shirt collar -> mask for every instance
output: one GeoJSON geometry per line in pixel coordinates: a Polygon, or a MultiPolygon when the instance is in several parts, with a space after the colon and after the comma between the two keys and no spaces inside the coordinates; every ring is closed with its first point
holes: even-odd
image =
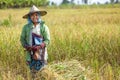
{"type": "MultiPolygon", "coordinates": [[[[40,26],[40,24],[39,22],[36,26],[36,27],[40,26]]],[[[33,24],[32,27],[33,28],[35,28],[33,24]]]]}

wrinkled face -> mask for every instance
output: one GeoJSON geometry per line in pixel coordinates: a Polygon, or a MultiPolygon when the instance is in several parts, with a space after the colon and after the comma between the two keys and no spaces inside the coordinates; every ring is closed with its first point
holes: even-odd
{"type": "Polygon", "coordinates": [[[32,13],[30,16],[31,19],[33,23],[37,23],[38,21],[39,16],[38,13],[34,12],[36,13],[32,13]]]}

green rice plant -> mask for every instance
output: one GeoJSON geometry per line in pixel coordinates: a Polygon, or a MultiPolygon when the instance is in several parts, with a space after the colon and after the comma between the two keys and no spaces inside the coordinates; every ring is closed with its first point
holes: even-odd
{"type": "Polygon", "coordinates": [[[0,23],[1,26],[10,27],[13,25],[12,22],[12,17],[13,16],[9,15],[8,19],[4,19],[3,22],[0,23]]]}

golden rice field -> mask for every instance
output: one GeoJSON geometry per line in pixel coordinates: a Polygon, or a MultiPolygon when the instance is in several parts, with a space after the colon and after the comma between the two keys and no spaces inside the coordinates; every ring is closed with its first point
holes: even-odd
{"type": "MultiPolygon", "coordinates": [[[[56,80],[120,80],[120,6],[117,7],[119,8],[111,8],[113,7],[107,8],[87,8],[67,9],[63,9],[55,8],[57,9],[49,8],[39,8],[42,10],[47,10],[48,14],[45,16],[41,18],[46,21],[46,25],[49,27],[51,35],[51,42],[49,46],[48,45],[49,62],[48,67],[51,71],[47,72],[48,74],[53,71],[54,72],[49,74],[51,74],[55,73],[57,75],[57,79],[55,79],[56,80]]],[[[22,28],[27,22],[25,19],[22,19],[22,16],[28,12],[30,8],[23,8],[19,9],[1,9],[0,12],[0,80],[30,80],[30,76],[28,68],[25,63],[25,57],[24,50],[21,45],[20,42],[20,36],[22,28]]],[[[54,80],[54,79],[49,79],[47,78],[43,80],[54,80]]]]}

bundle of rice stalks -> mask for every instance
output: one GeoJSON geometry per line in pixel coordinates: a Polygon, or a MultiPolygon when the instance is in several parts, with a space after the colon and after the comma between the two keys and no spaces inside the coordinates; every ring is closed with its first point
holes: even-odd
{"type": "Polygon", "coordinates": [[[83,67],[82,66],[79,61],[75,60],[70,60],[72,61],[68,61],[60,62],[56,63],[54,62],[49,65],[41,71],[37,73],[36,78],[35,80],[90,80],[86,78],[86,69],[83,67]]]}
{"type": "Polygon", "coordinates": [[[50,66],[53,71],[54,69],[54,72],[61,76],[66,80],[89,80],[87,77],[88,74],[85,73],[89,72],[83,67],[82,66],[79,61],[75,60],[70,60],[72,61],[67,61],[56,63],[52,63],[50,66]]]}

